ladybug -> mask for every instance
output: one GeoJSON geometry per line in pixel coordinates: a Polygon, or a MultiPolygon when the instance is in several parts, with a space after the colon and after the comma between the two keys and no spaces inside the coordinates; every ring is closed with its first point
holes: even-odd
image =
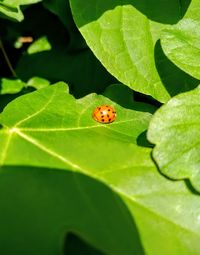
{"type": "Polygon", "coordinates": [[[106,105],[103,105],[96,107],[93,112],[92,116],[94,120],[101,123],[105,123],[105,124],[113,122],[116,118],[116,112],[114,108],[110,106],[106,105]]]}

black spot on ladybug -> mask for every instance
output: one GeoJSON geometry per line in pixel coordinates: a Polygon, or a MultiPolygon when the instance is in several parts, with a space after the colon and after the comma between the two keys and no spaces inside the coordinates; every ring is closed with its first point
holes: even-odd
{"type": "Polygon", "coordinates": [[[102,122],[104,122],[104,119],[102,119],[102,122]]]}
{"type": "Polygon", "coordinates": [[[99,112],[102,114],[103,114],[103,112],[99,112]]]}
{"type": "Polygon", "coordinates": [[[107,110],[110,111],[110,109],[107,110]]]}
{"type": "Polygon", "coordinates": [[[109,118],[109,114],[107,114],[108,119],[109,118]]]}
{"type": "Polygon", "coordinates": [[[111,120],[111,118],[109,118],[109,123],[111,120]]]}
{"type": "Polygon", "coordinates": [[[98,110],[101,110],[101,107],[98,107],[98,110]]]}

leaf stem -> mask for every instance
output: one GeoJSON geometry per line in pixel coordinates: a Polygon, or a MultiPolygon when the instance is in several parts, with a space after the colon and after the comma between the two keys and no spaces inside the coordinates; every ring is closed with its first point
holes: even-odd
{"type": "Polygon", "coordinates": [[[0,48],[2,51],[4,57],[9,69],[14,77],[15,77],[16,79],[17,75],[15,71],[14,68],[13,68],[11,63],[5,50],[2,40],[0,38],[0,48]]]}

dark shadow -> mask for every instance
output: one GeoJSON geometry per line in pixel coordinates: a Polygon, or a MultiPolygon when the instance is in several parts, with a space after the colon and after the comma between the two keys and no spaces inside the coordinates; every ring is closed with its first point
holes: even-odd
{"type": "Polygon", "coordinates": [[[134,101],[139,102],[147,103],[152,105],[156,107],[154,108],[158,108],[161,107],[162,103],[161,103],[152,97],[148,95],[146,95],[136,91],[132,92],[134,93],[134,101]]]}
{"type": "Polygon", "coordinates": [[[107,254],[103,253],[92,246],[90,245],[86,242],[76,235],[72,233],[68,233],[66,237],[66,238],[64,249],[64,255],[105,255],[107,254]]]}
{"type": "MultiPolygon", "coordinates": [[[[32,87],[26,87],[28,88],[23,88],[20,92],[13,94],[5,94],[1,95],[0,93],[0,112],[4,111],[3,110],[7,105],[8,104],[18,97],[23,95],[34,91],[35,89],[32,87]]],[[[0,91],[1,89],[1,79],[0,81],[0,91]]]]}
{"type": "MultiPolygon", "coordinates": [[[[44,36],[46,36],[51,47],[51,49],[33,54],[27,54],[23,52],[26,50],[25,46],[17,50],[21,56],[17,62],[16,67],[16,72],[19,78],[26,82],[26,81],[34,76],[37,76],[48,79],[52,83],[59,81],[64,81],[70,86],[70,93],[79,98],[93,92],[102,93],[106,87],[116,81],[116,80],[102,65],[89,48],[84,45],[80,38],[80,42],[76,41],[79,33],[77,29],[74,31],[73,19],[70,26],[70,31],[65,27],[58,17],[47,10],[41,5],[41,3],[26,9],[24,21],[19,24],[8,23],[8,27],[14,34],[27,36],[31,36],[35,40],[44,36]],[[74,41],[76,50],[72,48],[74,41]],[[72,38],[71,39],[72,35],[76,37],[72,38]]],[[[15,35],[12,42],[13,44],[17,37],[15,35]]]]}
{"type": "Polygon", "coordinates": [[[16,93],[18,94],[11,94],[13,95],[9,94],[5,95],[0,95],[0,103],[1,101],[0,106],[0,112],[4,111],[3,110],[6,106],[6,105],[21,95],[23,94],[19,93],[16,93]]]}
{"type": "MultiPolygon", "coordinates": [[[[156,167],[158,172],[165,178],[171,181],[176,182],[180,180],[173,179],[163,174],[160,169],[156,161],[153,156],[153,151],[151,151],[151,158],[154,163],[156,167]]],[[[154,145],[153,146],[154,148],[154,145]]]]}
{"type": "Polygon", "coordinates": [[[133,217],[120,197],[104,184],[94,179],[82,174],[65,170],[20,166],[16,167],[8,166],[0,169],[0,241],[0,254],[8,255],[13,254],[27,255],[46,254],[50,255],[63,254],[66,238],[66,233],[74,233],[87,243],[91,244],[95,249],[103,251],[106,254],[124,254],[125,250],[127,255],[144,255],[139,233],[133,217]]]}
{"type": "Polygon", "coordinates": [[[98,93],[102,93],[106,87],[116,81],[114,77],[107,72],[107,71],[95,57],[92,52],[88,49],[83,51],[70,54],[65,49],[61,48],[62,49],[53,49],[49,51],[28,55],[29,54],[24,55],[19,62],[16,71],[20,78],[25,81],[34,76],[38,76],[47,79],[52,83],[60,81],[64,81],[69,85],[70,91],[76,98],[80,98],[84,96],[93,92],[98,93]]]}
{"type": "Polygon", "coordinates": [[[194,78],[186,73],[180,69],[167,58],[162,49],[161,46],[160,40],[159,39],[156,43],[154,52],[155,56],[155,62],[157,70],[164,85],[166,89],[172,97],[182,92],[185,92],[193,89],[197,87],[198,86],[200,81],[194,78]]]}
{"type": "Polygon", "coordinates": [[[153,104],[146,103],[141,101],[136,102],[134,99],[134,92],[128,87],[122,84],[113,84],[106,88],[106,89],[103,94],[106,97],[115,102],[121,106],[127,109],[131,109],[137,111],[153,113],[155,112],[156,108],[153,104]]]}
{"type": "Polygon", "coordinates": [[[137,145],[144,147],[146,147],[153,148],[154,146],[154,145],[150,143],[147,139],[147,131],[145,131],[141,133],[137,138],[137,145]]]}
{"type": "Polygon", "coordinates": [[[147,16],[148,19],[158,22],[166,24],[174,24],[178,22],[183,17],[189,6],[191,2],[191,0],[176,1],[172,0],[165,1],[161,0],[126,0],[122,1],[120,0],[116,0],[98,1],[94,4],[93,0],[91,0],[87,3],[92,7],[90,8],[84,8],[84,1],[82,7],[80,4],[80,8],[83,7],[82,14],[81,12],[82,17],[81,21],[79,20],[78,26],[81,27],[91,22],[96,20],[102,16],[106,11],[112,10],[119,6],[131,5],[143,14],[147,16]]]}
{"type": "MultiPolygon", "coordinates": [[[[45,9],[41,3],[37,4],[26,7],[23,13],[25,17],[22,22],[13,22],[9,20],[2,20],[0,26],[0,31],[1,29],[0,35],[2,36],[2,40],[4,44],[5,50],[12,65],[15,70],[18,62],[18,61],[24,53],[24,52],[28,47],[31,43],[25,43],[19,48],[15,48],[14,46],[18,38],[26,36],[31,37],[35,40],[43,36],[47,36],[52,45],[58,45],[58,48],[62,43],[68,45],[69,43],[69,34],[67,30],[64,26],[56,16],[45,9]]],[[[11,77],[11,73],[0,50],[0,57],[2,57],[3,63],[2,65],[0,61],[0,73],[2,77],[11,77]]]]}
{"type": "Polygon", "coordinates": [[[191,183],[189,179],[186,179],[184,180],[186,185],[190,191],[194,194],[198,195],[199,197],[200,193],[200,191],[199,193],[196,189],[195,190],[191,183]]]}

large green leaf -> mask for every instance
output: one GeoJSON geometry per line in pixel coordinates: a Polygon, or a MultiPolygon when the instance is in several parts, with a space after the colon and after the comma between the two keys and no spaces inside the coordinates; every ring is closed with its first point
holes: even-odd
{"type": "MultiPolygon", "coordinates": [[[[129,109],[124,108],[111,101],[107,98],[93,94],[76,101],[71,95],[67,93],[67,85],[61,84],[44,89],[37,93],[33,93],[17,99],[11,104],[7,106],[1,116],[1,124],[5,127],[2,134],[13,138],[13,144],[17,138],[16,143],[21,136],[28,139],[36,141],[38,136],[46,137],[48,132],[54,132],[54,142],[48,141],[47,142],[43,160],[40,162],[41,166],[49,167],[47,159],[48,154],[46,150],[49,150],[50,154],[54,154],[48,146],[52,146],[59,150],[64,155],[67,148],[67,143],[63,144],[63,135],[69,142],[70,148],[68,161],[63,158],[63,164],[59,159],[59,163],[63,168],[69,161],[69,167],[73,169],[73,159],[76,155],[73,155],[73,146],[76,152],[81,154],[78,160],[83,161],[80,165],[87,163],[87,167],[95,163],[95,159],[100,153],[102,156],[101,165],[99,164],[98,168],[112,167],[120,165],[121,159],[117,155],[112,158],[108,152],[103,152],[104,144],[111,154],[117,145],[117,152],[120,155],[126,155],[125,149],[126,143],[121,143],[122,141],[136,144],[138,135],[147,129],[151,114],[147,112],[134,111],[129,109]],[[95,107],[104,104],[112,105],[116,107],[117,115],[117,121],[109,125],[103,125],[98,123],[92,119],[92,112],[95,107]],[[88,158],[92,153],[94,144],[99,144],[102,139],[101,146],[97,147],[96,156],[88,158]],[[82,146],[77,149],[77,142],[81,140],[82,146]],[[113,143],[108,144],[111,137],[113,139],[113,143]],[[102,131],[105,138],[101,137],[102,131]],[[89,139],[93,132],[94,130],[94,135],[89,139]],[[16,136],[14,133],[20,133],[16,136]],[[22,112],[21,108],[25,109],[22,112]],[[73,135],[80,133],[80,135],[73,135]],[[118,137],[120,138],[118,142],[118,137]]],[[[23,153],[17,154],[23,161],[19,162],[26,164],[28,159],[23,153]]],[[[18,161],[16,154],[11,155],[11,161],[18,161]]],[[[20,144],[13,146],[13,148],[19,148],[20,144]]],[[[28,152],[25,144],[21,145],[26,147],[24,153],[28,152]]],[[[9,165],[9,154],[6,156],[9,165]]],[[[3,143],[0,151],[4,150],[3,143]]],[[[128,157],[127,164],[131,163],[128,157]]],[[[39,145],[38,151],[42,150],[39,145]]],[[[54,157],[56,163],[58,159],[54,157]]],[[[35,144],[33,148],[35,151],[35,144]]],[[[78,163],[76,161],[75,167],[78,163]]]]}
{"type": "Polygon", "coordinates": [[[153,152],[153,156],[157,163],[162,173],[173,179],[178,179],[189,178],[192,182],[195,188],[200,191],[200,150],[199,146],[200,138],[200,125],[199,121],[200,107],[200,89],[199,87],[193,91],[182,94],[172,99],[164,106],[157,111],[152,120],[148,132],[148,137],[151,142],[157,144],[153,152]]]}
{"type": "Polygon", "coordinates": [[[84,98],[76,100],[68,93],[66,84],[60,83],[18,98],[8,105],[1,115],[0,146],[0,163],[5,166],[1,168],[0,189],[0,249],[3,255],[18,254],[59,254],[62,248],[61,242],[67,232],[75,233],[98,249],[108,254],[123,255],[144,254],[153,255],[158,254],[162,251],[163,255],[169,254],[198,255],[200,247],[199,240],[200,226],[199,228],[200,198],[191,191],[184,182],[173,182],[160,175],[151,159],[151,149],[139,147],[136,143],[138,135],[146,129],[151,116],[146,105],[146,112],[138,109],[134,111],[134,101],[132,107],[125,108],[105,97],[92,94],[84,98]],[[92,111],[98,104],[111,104],[117,109],[117,120],[111,124],[105,125],[95,122],[91,116],[92,111]]]}
{"type": "Polygon", "coordinates": [[[73,14],[76,23],[87,43],[97,57],[110,73],[116,77],[120,81],[135,90],[149,95],[162,102],[166,102],[171,96],[183,89],[187,79],[187,85],[192,86],[194,81],[186,76],[182,75],[176,67],[170,65],[169,61],[163,58],[162,54],[158,54],[157,49],[159,42],[160,34],[163,28],[175,23],[183,16],[190,2],[189,0],[181,1],[157,1],[156,5],[154,0],[149,1],[129,0],[122,1],[110,0],[106,1],[91,0],[87,1],[77,0],[70,0],[73,14]],[[171,75],[175,77],[172,85],[171,75]],[[170,73],[165,72],[170,66],[170,73]]]}
{"type": "Polygon", "coordinates": [[[42,1],[40,0],[5,0],[1,0],[0,3],[0,16],[8,18],[12,20],[22,21],[24,18],[23,14],[20,8],[21,5],[27,5],[35,3],[42,1]]]}

